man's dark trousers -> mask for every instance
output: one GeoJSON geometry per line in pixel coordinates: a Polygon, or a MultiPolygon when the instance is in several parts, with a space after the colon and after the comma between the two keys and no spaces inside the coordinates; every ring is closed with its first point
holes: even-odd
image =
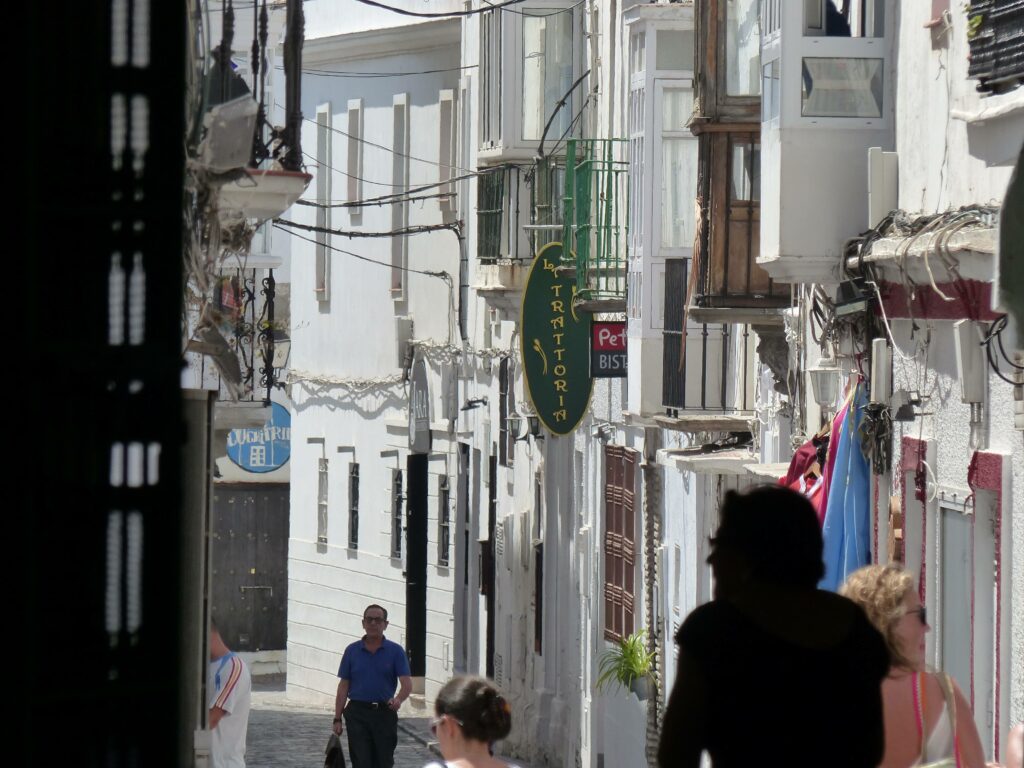
{"type": "Polygon", "coordinates": [[[383,702],[376,708],[369,707],[360,702],[350,701],[343,713],[348,734],[349,751],[352,768],[394,768],[394,754],[397,744],[397,712],[386,707],[383,702]]]}

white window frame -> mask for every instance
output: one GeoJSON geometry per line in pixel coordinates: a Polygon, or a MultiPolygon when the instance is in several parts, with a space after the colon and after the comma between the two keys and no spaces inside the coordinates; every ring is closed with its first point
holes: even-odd
{"type": "MultiPolygon", "coordinates": [[[[580,32],[580,7],[569,10],[573,4],[570,0],[528,0],[525,4],[516,6],[516,13],[507,13],[502,16],[500,41],[493,49],[500,50],[500,101],[491,103],[488,91],[494,87],[494,71],[485,71],[485,61],[480,61],[480,87],[478,93],[480,117],[479,148],[478,157],[485,162],[534,158],[540,141],[523,139],[522,100],[524,76],[523,67],[523,16],[535,11],[538,15],[561,11],[572,16],[571,26],[573,43],[573,83],[581,72],[584,44],[580,32]],[[497,124],[494,138],[488,142],[484,129],[485,110],[497,124]],[[485,82],[490,76],[491,84],[485,82]]],[[[577,86],[563,108],[568,111],[570,121],[575,115],[585,95],[585,83],[577,86]]],[[[548,135],[545,139],[545,152],[549,155],[560,137],[548,135]]]]}
{"type": "MultiPolygon", "coordinates": [[[[315,184],[316,201],[318,205],[316,212],[316,226],[329,230],[332,226],[330,209],[332,180],[332,147],[333,143],[332,126],[332,113],[330,101],[316,106],[316,136],[317,170],[315,184]]],[[[331,289],[330,250],[330,234],[323,232],[316,232],[314,283],[315,294],[318,301],[325,302],[330,300],[331,289]]]]}
{"type": "Polygon", "coordinates": [[[660,339],[664,328],[665,258],[692,258],[692,242],[682,247],[665,248],[661,244],[661,189],[663,177],[663,138],[683,138],[697,143],[696,137],[681,123],[677,130],[665,131],[662,127],[664,91],[673,87],[693,91],[693,68],[681,70],[657,70],[658,32],[693,32],[693,25],[637,20],[627,22],[629,81],[628,109],[639,109],[642,114],[627,117],[625,128],[630,141],[630,232],[632,251],[630,269],[631,291],[635,296],[630,296],[630,317],[639,327],[639,334],[631,328],[630,334],[660,339]],[[634,104],[635,99],[642,99],[642,104],[634,104]]]}

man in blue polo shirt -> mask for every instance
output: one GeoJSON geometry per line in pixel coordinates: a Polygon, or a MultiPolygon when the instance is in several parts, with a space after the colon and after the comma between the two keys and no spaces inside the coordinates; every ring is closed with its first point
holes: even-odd
{"type": "Polygon", "coordinates": [[[338,672],[339,682],[337,691],[333,731],[340,736],[345,724],[348,728],[349,751],[353,768],[393,768],[395,749],[397,745],[397,711],[410,694],[412,685],[407,655],[402,646],[384,638],[384,630],[388,627],[387,610],[373,603],[364,610],[362,622],[365,635],[345,649],[338,672]],[[396,685],[400,685],[399,692],[395,694],[396,685]]]}

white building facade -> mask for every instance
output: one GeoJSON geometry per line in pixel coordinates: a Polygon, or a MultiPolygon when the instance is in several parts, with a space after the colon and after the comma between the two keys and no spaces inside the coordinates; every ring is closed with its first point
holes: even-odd
{"type": "MultiPolygon", "coordinates": [[[[440,685],[459,672],[493,677],[513,704],[516,725],[504,748],[535,763],[561,766],[640,765],[650,760],[675,669],[673,634],[688,612],[712,596],[706,549],[724,492],[783,477],[792,451],[823,424],[806,371],[828,355],[869,372],[863,339],[886,338],[893,350],[892,390],[927,394],[909,421],[894,422],[890,468],[873,479],[872,559],[887,560],[891,529],[900,528],[907,565],[922,574],[930,612],[962,600],[949,585],[974,572],[975,621],[965,636],[951,608],[931,636],[934,662],[950,666],[968,648],[977,714],[991,749],[1022,714],[1020,583],[1022,447],[1012,416],[1013,385],[989,375],[980,408],[958,404],[951,317],[929,319],[929,344],[898,301],[883,301],[889,326],[834,322],[823,349],[816,344],[815,297],[832,311],[850,244],[882,203],[880,177],[868,196],[868,148],[898,152],[899,191],[890,208],[929,213],[1001,199],[1019,145],[1018,93],[1001,96],[994,121],[965,74],[963,13],[952,8],[942,36],[889,2],[851,4],[848,37],[820,34],[798,5],[745,1],[635,4],[527,0],[503,9],[453,3],[428,10],[448,17],[418,17],[361,5],[306,4],[303,144],[314,181],[280,226],[291,231],[292,438],[287,671],[289,696],[325,704],[333,700],[341,651],[360,634],[361,611],[371,601],[389,609],[389,635],[409,650],[419,706],[429,708],[440,685]],[[577,429],[561,436],[544,427],[524,376],[532,340],[523,338],[522,300],[529,270],[541,246],[568,238],[574,243],[562,271],[575,277],[582,312],[627,325],[628,376],[596,380],[577,429]],[[655,658],[653,695],[596,685],[604,652],[639,629],[655,658]],[[948,64],[950,108],[907,84],[948,64]],[[889,498],[913,487],[919,469],[930,470],[922,512],[908,496],[899,502],[907,524],[889,518],[889,498]],[[807,88],[807,76],[828,83],[843,58],[861,61],[835,95],[807,88]],[[969,569],[942,552],[943,543],[972,558],[969,569]]],[[[961,276],[991,286],[992,233],[964,245],[961,276]]],[[[893,279],[884,235],[863,252],[884,299],[893,279]]],[[[1000,311],[989,303],[975,322],[991,323],[1000,311]]],[[[1010,325],[1001,339],[1011,355],[1017,344],[1010,325]]],[[[395,7],[416,14],[425,7],[396,0],[395,7]]],[[[826,21],[838,9],[828,1],[818,8],[826,21]]]]}

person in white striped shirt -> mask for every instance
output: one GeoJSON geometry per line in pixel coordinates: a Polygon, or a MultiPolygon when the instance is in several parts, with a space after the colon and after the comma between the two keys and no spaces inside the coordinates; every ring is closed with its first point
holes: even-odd
{"type": "Polygon", "coordinates": [[[245,768],[246,738],[251,696],[251,678],[249,669],[242,659],[228,648],[221,636],[215,622],[211,618],[209,643],[210,649],[210,661],[208,675],[208,685],[209,711],[208,726],[212,733],[212,768],[245,768]]]}

